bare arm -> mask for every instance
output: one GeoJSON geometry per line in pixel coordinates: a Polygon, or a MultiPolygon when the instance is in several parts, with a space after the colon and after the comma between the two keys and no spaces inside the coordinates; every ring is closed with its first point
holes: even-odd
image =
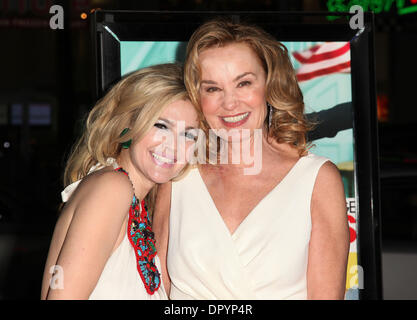
{"type": "Polygon", "coordinates": [[[162,270],[161,270],[164,286],[168,296],[169,296],[171,283],[168,272],[167,267],[167,254],[168,250],[169,230],[169,216],[170,212],[171,190],[171,182],[167,182],[159,187],[153,217],[153,223],[152,227],[155,234],[156,245],[158,256],[160,260],[162,270]]]}
{"type": "Polygon", "coordinates": [[[349,233],[346,209],[346,203],[343,185],[339,172],[336,166],[330,162],[326,162],[320,169],[316,181],[313,192],[311,203],[311,208],[312,228],[309,249],[307,279],[308,299],[343,299],[345,291],[347,261],[349,249],[349,233]]]}
{"type": "MultiPolygon", "coordinates": [[[[133,193],[130,183],[122,174],[114,172],[108,172],[86,179],[78,188],[74,208],[74,212],[55,263],[48,257],[44,279],[48,277],[49,269],[56,264],[61,271],[63,288],[49,288],[49,281],[44,281],[43,295],[47,299],[88,299],[95,287],[107,261],[113,250],[120,234],[123,223],[127,216],[133,193]]],[[[57,241],[59,231],[55,230],[52,242],[57,241]]]]}

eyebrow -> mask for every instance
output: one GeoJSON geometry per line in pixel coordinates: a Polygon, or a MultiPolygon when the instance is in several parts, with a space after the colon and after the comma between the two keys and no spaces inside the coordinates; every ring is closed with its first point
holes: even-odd
{"type": "Polygon", "coordinates": [[[164,118],[158,118],[157,122],[158,121],[162,121],[170,125],[174,124],[169,120],[164,118]]]}
{"type": "MultiPolygon", "coordinates": [[[[232,81],[235,82],[244,77],[247,75],[253,75],[256,79],[256,77],[255,73],[251,72],[245,72],[242,74],[237,76],[237,77],[232,81]]],[[[202,80],[201,83],[201,84],[205,83],[203,84],[216,84],[218,83],[212,80],[202,80]]]]}
{"type": "Polygon", "coordinates": [[[246,72],[236,77],[233,81],[235,82],[244,77],[247,75],[253,75],[256,79],[256,75],[252,72],[246,72]]]}
{"type": "MultiPolygon", "coordinates": [[[[174,125],[173,122],[167,119],[163,118],[158,118],[157,122],[158,121],[162,121],[168,124],[168,125],[172,126],[174,125]]],[[[197,129],[198,128],[191,126],[189,126],[184,129],[187,130],[197,129]]]]}

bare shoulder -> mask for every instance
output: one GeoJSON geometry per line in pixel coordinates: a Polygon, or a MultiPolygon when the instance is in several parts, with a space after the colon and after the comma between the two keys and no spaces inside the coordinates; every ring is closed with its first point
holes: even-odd
{"type": "Polygon", "coordinates": [[[316,178],[311,201],[311,217],[312,227],[310,240],[307,277],[308,299],[343,299],[345,290],[346,278],[346,270],[349,248],[349,228],[347,219],[345,195],[342,180],[339,172],[336,166],[327,160],[320,168],[316,178]]]}
{"type": "Polygon", "coordinates": [[[340,173],[336,165],[330,161],[326,161],[320,168],[316,180],[314,190],[315,193],[320,193],[324,191],[334,192],[339,193],[343,190],[343,185],[340,173]]]}
{"type": "Polygon", "coordinates": [[[44,297],[51,299],[87,299],[93,290],[107,261],[116,247],[122,231],[122,227],[126,220],[133,195],[133,189],[127,176],[122,173],[104,169],[93,173],[84,178],[73,193],[63,212],[63,220],[58,221],[51,244],[46,270],[50,269],[50,265],[60,265],[65,271],[65,290],[48,290],[47,286],[50,275],[45,271],[44,282],[44,297]]]}
{"type": "Polygon", "coordinates": [[[316,178],[312,196],[312,214],[313,218],[319,215],[340,215],[345,217],[346,211],[345,193],[343,184],[340,173],[336,165],[329,161],[327,161],[320,168],[316,178]]]}
{"type": "Polygon", "coordinates": [[[97,184],[105,188],[114,185],[125,189],[129,189],[133,192],[132,184],[126,174],[113,170],[105,170],[103,169],[90,174],[83,179],[82,183],[89,184],[97,184]]]}
{"type": "Polygon", "coordinates": [[[79,209],[87,209],[90,207],[104,209],[102,210],[92,210],[99,214],[99,212],[103,213],[110,212],[105,208],[112,208],[114,213],[119,212],[125,214],[125,209],[129,207],[134,193],[131,183],[127,176],[120,172],[117,172],[113,170],[101,170],[91,174],[84,178],[74,193],[71,202],[74,212],[81,211],[85,211],[79,209]]]}

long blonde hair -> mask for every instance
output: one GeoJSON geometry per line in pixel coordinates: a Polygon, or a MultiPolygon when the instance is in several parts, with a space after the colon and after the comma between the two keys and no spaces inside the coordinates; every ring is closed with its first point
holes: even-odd
{"type": "MultiPolygon", "coordinates": [[[[199,54],[204,50],[215,47],[222,47],[234,43],[245,43],[253,50],[260,60],[266,74],[266,100],[274,109],[268,134],[279,143],[287,143],[296,147],[300,155],[304,155],[308,149],[309,145],[305,134],[313,127],[307,121],[304,115],[304,108],[303,95],[299,87],[294,69],[289,58],[287,48],[270,35],[258,27],[241,23],[235,23],[222,18],[218,18],[202,24],[193,34],[188,43],[184,68],[185,76],[185,83],[192,102],[201,109],[199,96],[201,75],[201,70],[199,62],[199,54]]],[[[209,127],[207,121],[202,121],[201,126],[204,131],[208,133],[209,127]]]]}
{"type": "MultiPolygon", "coordinates": [[[[167,105],[178,100],[184,100],[189,99],[183,80],[183,68],[176,64],[162,64],[144,68],[132,73],[125,77],[112,87],[110,91],[101,99],[97,103],[90,112],[87,118],[84,132],[75,144],[68,159],[64,174],[64,187],[86,176],[93,165],[99,163],[105,166],[108,158],[117,158],[121,151],[121,143],[130,139],[134,141],[140,140],[153,126],[167,105]],[[121,136],[122,130],[129,128],[128,132],[121,136]]],[[[147,196],[147,207],[152,211],[157,188],[157,184],[147,196]]],[[[178,174],[181,175],[188,170],[188,165],[178,174]]]]}

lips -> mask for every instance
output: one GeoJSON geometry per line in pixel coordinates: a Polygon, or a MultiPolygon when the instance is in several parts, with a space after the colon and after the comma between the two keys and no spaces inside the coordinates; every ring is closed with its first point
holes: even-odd
{"type": "Polygon", "coordinates": [[[237,127],[245,123],[248,119],[250,115],[250,112],[244,112],[246,113],[242,113],[225,117],[219,117],[225,126],[230,127],[237,127]]]}
{"type": "Polygon", "coordinates": [[[166,156],[163,156],[154,152],[150,152],[150,154],[155,164],[156,164],[161,167],[166,168],[170,168],[175,165],[176,160],[175,158],[171,158],[166,156]]]}

